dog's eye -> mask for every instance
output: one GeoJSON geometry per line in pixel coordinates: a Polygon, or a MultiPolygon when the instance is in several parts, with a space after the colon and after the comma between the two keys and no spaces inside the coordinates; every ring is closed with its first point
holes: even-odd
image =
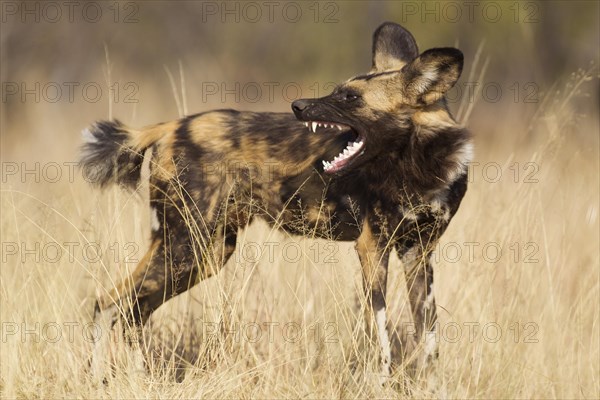
{"type": "Polygon", "coordinates": [[[357,94],[353,93],[346,93],[344,97],[344,100],[347,101],[352,101],[358,99],[359,96],[357,94]]]}

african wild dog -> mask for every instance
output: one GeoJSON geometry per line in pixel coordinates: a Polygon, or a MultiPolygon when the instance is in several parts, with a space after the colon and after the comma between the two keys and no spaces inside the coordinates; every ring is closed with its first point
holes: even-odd
{"type": "Polygon", "coordinates": [[[401,356],[400,350],[390,344],[386,316],[386,287],[389,253],[394,248],[405,264],[410,303],[418,336],[425,339],[421,362],[426,364],[438,355],[433,330],[437,314],[433,291],[432,251],[459,206],[467,187],[466,165],[470,161],[472,145],[469,133],[451,117],[443,96],[461,76],[463,53],[453,48],[433,48],[419,55],[413,35],[395,23],[384,23],[374,33],[371,71],[338,85],[328,97],[293,101],[291,113],[262,113],[221,110],[206,112],[136,130],[117,122],[98,122],[83,133],[86,140],[81,164],[100,187],[113,183],[136,188],[146,150],[151,148],[150,177],[150,204],[153,218],[151,247],[131,276],[97,301],[96,316],[121,304],[129,308],[128,321],[141,326],[162,303],[218,271],[211,266],[225,264],[236,247],[236,234],[256,217],[264,219],[273,226],[295,234],[331,238],[342,241],[356,241],[368,303],[367,332],[377,332],[381,351],[382,372],[386,377],[401,356]],[[218,173],[221,166],[236,173],[218,173]]]}

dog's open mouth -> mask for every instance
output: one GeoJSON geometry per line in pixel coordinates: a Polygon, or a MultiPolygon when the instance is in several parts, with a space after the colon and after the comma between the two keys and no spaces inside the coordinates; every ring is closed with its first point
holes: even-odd
{"type": "Polygon", "coordinates": [[[316,133],[318,128],[322,128],[342,132],[350,132],[354,134],[354,138],[353,141],[349,141],[346,147],[331,161],[322,160],[324,172],[329,173],[335,173],[340,171],[348,166],[357,158],[364,153],[365,147],[365,141],[353,128],[347,125],[333,122],[313,121],[308,121],[303,124],[312,132],[316,133]]]}

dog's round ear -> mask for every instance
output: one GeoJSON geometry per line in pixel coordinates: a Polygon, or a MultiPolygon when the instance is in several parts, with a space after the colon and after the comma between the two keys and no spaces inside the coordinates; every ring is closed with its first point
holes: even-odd
{"type": "Polygon", "coordinates": [[[417,45],[415,40],[411,33],[400,25],[390,22],[385,22],[376,29],[373,36],[372,59],[372,71],[381,71],[399,69],[404,65],[415,59],[419,54],[417,45]]]}
{"type": "Polygon", "coordinates": [[[447,91],[453,87],[459,78],[462,72],[464,60],[463,52],[455,48],[434,48],[426,51],[403,69],[401,83],[405,100],[414,105],[424,105],[431,104],[443,98],[447,91]]]}

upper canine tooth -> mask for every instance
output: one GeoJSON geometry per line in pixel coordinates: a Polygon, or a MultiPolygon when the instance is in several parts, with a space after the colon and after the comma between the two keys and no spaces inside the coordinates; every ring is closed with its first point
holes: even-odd
{"type": "Polygon", "coordinates": [[[316,132],[316,129],[318,125],[317,123],[313,121],[312,124],[312,131],[315,132],[316,132]]]}
{"type": "Polygon", "coordinates": [[[339,125],[337,125],[338,130],[342,130],[342,127],[339,125]]]}

